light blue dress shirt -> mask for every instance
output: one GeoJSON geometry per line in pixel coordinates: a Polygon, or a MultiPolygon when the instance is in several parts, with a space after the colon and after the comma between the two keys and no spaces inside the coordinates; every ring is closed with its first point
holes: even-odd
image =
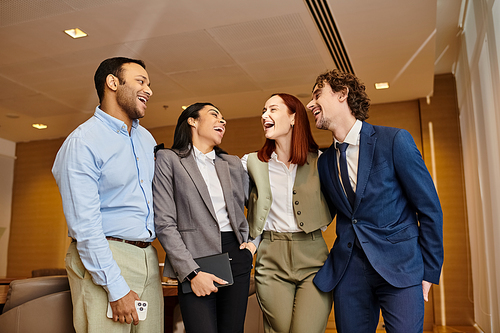
{"type": "Polygon", "coordinates": [[[138,119],[133,122],[130,136],[124,122],[107,114],[97,107],[94,116],[74,130],[65,140],[56,157],[52,171],[60,190],[69,236],[77,240],[77,248],[82,262],[91,275],[95,284],[103,286],[107,292],[110,301],[115,301],[126,295],[130,290],[112,256],[106,237],[110,236],[135,241],[153,241],[155,237],[152,189],[152,180],[154,173],[154,147],[156,143],[151,134],[139,124],[138,119]]]}

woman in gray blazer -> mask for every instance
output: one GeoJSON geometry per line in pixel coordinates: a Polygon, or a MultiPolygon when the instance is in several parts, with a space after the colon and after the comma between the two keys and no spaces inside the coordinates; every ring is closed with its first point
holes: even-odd
{"type": "Polygon", "coordinates": [[[248,235],[248,225],[244,213],[245,194],[248,189],[248,178],[238,157],[229,155],[218,147],[222,140],[225,130],[226,122],[217,108],[209,103],[195,103],[184,110],[179,117],[174,135],[174,142],[171,149],[157,151],[155,176],[153,182],[155,225],[158,238],[166,252],[164,276],[177,278],[179,282],[178,294],[181,311],[187,332],[220,333],[243,332],[254,246],[247,243],[248,235]],[[206,256],[226,252],[230,254],[234,285],[216,288],[214,282],[223,285],[227,282],[209,273],[201,271],[194,259],[206,256]],[[189,281],[193,292],[185,294],[179,284],[184,281],[189,281]]]}

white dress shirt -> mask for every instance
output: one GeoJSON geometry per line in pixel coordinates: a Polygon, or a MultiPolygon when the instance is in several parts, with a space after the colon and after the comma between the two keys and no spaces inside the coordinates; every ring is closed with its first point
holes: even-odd
{"type": "Polygon", "coordinates": [[[194,146],[192,152],[199,170],[201,173],[207,186],[216,215],[221,232],[226,231],[233,231],[232,227],[230,223],[226,207],[226,203],[224,197],[220,181],[215,168],[215,159],[216,155],[214,149],[205,155],[194,146]]]}
{"type": "MultiPolygon", "coordinates": [[[[356,120],[355,124],[351,128],[343,142],[349,144],[346,151],[346,156],[348,171],[349,178],[353,191],[356,192],[357,178],[358,165],[359,159],[359,151],[360,133],[362,126],[362,121],[356,120]]],[[[340,181],[342,183],[340,175],[340,170],[339,161],[340,153],[339,149],[336,149],[337,153],[337,163],[340,181]]],[[[343,143],[334,138],[335,143],[335,147],[337,142],[343,143]]]]}

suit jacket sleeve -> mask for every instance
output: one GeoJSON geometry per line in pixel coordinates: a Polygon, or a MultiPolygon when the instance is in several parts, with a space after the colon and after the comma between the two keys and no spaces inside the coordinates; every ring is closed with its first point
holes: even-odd
{"type": "Polygon", "coordinates": [[[444,256],[443,245],[443,216],[438,196],[433,181],[417,148],[410,134],[405,130],[400,130],[396,135],[393,148],[393,155],[395,168],[398,179],[406,194],[417,213],[420,226],[419,231],[419,241],[424,263],[424,280],[435,284],[439,283],[440,274],[444,256]]]}

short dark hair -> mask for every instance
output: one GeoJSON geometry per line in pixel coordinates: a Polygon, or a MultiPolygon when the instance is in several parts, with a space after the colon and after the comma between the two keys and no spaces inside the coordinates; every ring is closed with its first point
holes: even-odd
{"type": "Polygon", "coordinates": [[[97,69],[94,76],[94,82],[97,93],[99,99],[99,103],[102,103],[102,99],[104,98],[105,85],[106,79],[109,74],[116,76],[119,80],[120,84],[123,84],[124,82],[121,75],[123,70],[123,65],[127,63],[135,63],[146,69],[145,63],[141,60],[134,59],[122,57],[113,57],[115,58],[110,58],[103,61],[101,63],[97,69]]]}
{"type": "MultiPolygon", "coordinates": [[[[284,93],[276,93],[270,96],[278,96],[283,100],[288,109],[291,114],[295,114],[295,119],[292,131],[291,146],[291,154],[289,162],[300,165],[304,165],[307,161],[308,152],[318,152],[318,146],[313,138],[306,109],[301,101],[296,97],[292,95],[284,93]]],[[[276,148],[275,140],[267,139],[264,145],[257,153],[258,159],[264,162],[268,162],[272,153],[276,148]]]]}
{"type": "MultiPolygon", "coordinates": [[[[190,105],[181,113],[178,119],[174,134],[174,138],[173,143],[171,149],[178,150],[178,155],[182,157],[186,157],[191,153],[193,146],[192,134],[191,127],[188,123],[188,118],[199,119],[199,111],[208,105],[218,108],[211,103],[205,102],[199,102],[190,105]]],[[[217,154],[227,153],[216,145],[214,149],[217,154]]]]}
{"type": "Polygon", "coordinates": [[[349,90],[347,101],[350,109],[355,118],[361,121],[365,120],[370,116],[368,115],[370,104],[370,100],[365,91],[365,86],[357,77],[352,74],[342,72],[335,69],[334,70],[325,72],[317,77],[315,85],[320,88],[324,87],[325,83],[328,83],[334,92],[338,92],[342,91],[347,87],[349,90]]]}

